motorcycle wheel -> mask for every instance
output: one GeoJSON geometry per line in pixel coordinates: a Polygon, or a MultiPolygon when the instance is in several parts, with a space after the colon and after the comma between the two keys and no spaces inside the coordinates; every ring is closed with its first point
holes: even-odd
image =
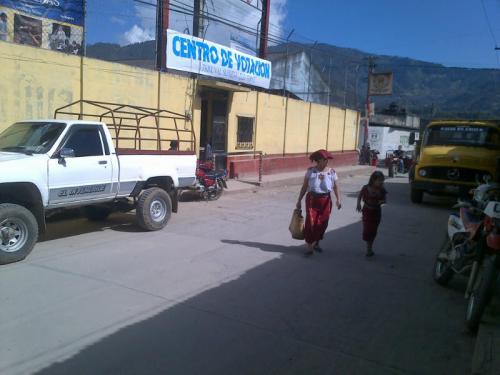
{"type": "Polygon", "coordinates": [[[216,201],[217,200],[223,195],[224,189],[222,182],[219,180],[217,180],[216,185],[217,183],[217,187],[215,192],[208,195],[208,200],[212,201],[216,201]]]}
{"type": "Polygon", "coordinates": [[[452,244],[447,235],[444,240],[436,257],[436,262],[435,260],[434,268],[433,277],[436,282],[441,285],[447,285],[454,275],[454,272],[450,263],[448,260],[441,259],[439,258],[440,254],[444,253],[449,254],[452,248],[452,244]]]}
{"type": "Polygon", "coordinates": [[[485,309],[491,299],[499,272],[491,257],[486,257],[481,265],[475,281],[474,286],[469,297],[467,307],[465,323],[467,328],[470,332],[476,332],[478,328],[485,309]]]}

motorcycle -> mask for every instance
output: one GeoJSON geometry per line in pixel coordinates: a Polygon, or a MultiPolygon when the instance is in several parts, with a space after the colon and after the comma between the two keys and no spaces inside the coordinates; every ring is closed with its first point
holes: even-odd
{"type": "Polygon", "coordinates": [[[217,200],[222,196],[224,189],[227,189],[227,172],[224,170],[215,170],[213,162],[209,161],[199,161],[197,165],[196,176],[196,182],[190,190],[196,191],[200,195],[201,199],[210,201],[217,200]]]}
{"type": "Polygon", "coordinates": [[[448,231],[444,242],[436,258],[433,277],[436,282],[442,285],[446,285],[457,274],[468,276],[468,281],[465,296],[468,301],[465,322],[468,329],[473,332],[477,329],[483,313],[493,294],[493,290],[498,276],[500,265],[500,185],[487,183],[474,190],[472,200],[468,201],[460,200],[455,207],[459,209],[459,214],[451,214],[448,221],[448,231]]]}

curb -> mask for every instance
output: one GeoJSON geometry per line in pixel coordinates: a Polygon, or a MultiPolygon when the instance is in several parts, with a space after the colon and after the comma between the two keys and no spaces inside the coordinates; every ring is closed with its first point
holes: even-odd
{"type": "Polygon", "coordinates": [[[490,305],[484,315],[478,331],[475,346],[472,362],[472,375],[500,375],[500,298],[497,291],[497,297],[493,299],[490,305]]]}
{"type": "MultiPolygon", "coordinates": [[[[231,188],[224,191],[224,195],[233,195],[241,193],[256,192],[262,189],[266,189],[289,186],[301,185],[305,177],[302,176],[290,177],[279,180],[273,181],[264,181],[260,183],[256,182],[257,183],[248,182],[248,188],[242,188],[235,190],[231,191],[231,188]]],[[[375,169],[371,166],[361,167],[363,168],[358,167],[354,169],[348,169],[339,171],[339,176],[342,178],[350,178],[363,175],[371,172],[375,169]]]]}

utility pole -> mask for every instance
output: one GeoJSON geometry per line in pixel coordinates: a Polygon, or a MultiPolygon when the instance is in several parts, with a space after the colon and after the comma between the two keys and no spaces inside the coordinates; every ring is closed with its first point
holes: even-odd
{"type": "Polygon", "coordinates": [[[261,27],[260,40],[259,53],[259,57],[266,60],[267,54],[268,42],[269,28],[270,10],[271,0],[262,0],[262,8],[261,27]]]}
{"type": "Polygon", "coordinates": [[[204,8],[204,6],[205,0],[194,0],[193,22],[193,36],[198,37],[203,37],[205,36],[201,34],[204,29],[204,25],[202,12],[204,8]]]}
{"type": "Polygon", "coordinates": [[[157,19],[156,26],[157,24],[156,37],[156,66],[157,70],[166,70],[166,52],[167,34],[167,30],[169,26],[169,20],[170,0],[158,0],[157,11],[157,19]]]}
{"type": "Polygon", "coordinates": [[[369,58],[368,73],[367,92],[366,101],[365,116],[364,137],[363,145],[366,146],[368,138],[369,121],[370,117],[370,102],[371,104],[370,95],[370,80],[371,76],[374,71],[375,67],[374,58],[375,57],[371,56],[369,58]]]}
{"type": "Polygon", "coordinates": [[[329,60],[329,65],[328,82],[328,104],[330,107],[331,103],[331,83],[332,65],[332,58],[330,55],[329,60]]]}
{"type": "Polygon", "coordinates": [[[286,39],[286,49],[285,60],[284,75],[283,92],[283,96],[285,96],[286,89],[286,82],[288,71],[287,73],[288,63],[289,44],[289,40],[292,35],[294,31],[294,29],[292,29],[286,39]]]}

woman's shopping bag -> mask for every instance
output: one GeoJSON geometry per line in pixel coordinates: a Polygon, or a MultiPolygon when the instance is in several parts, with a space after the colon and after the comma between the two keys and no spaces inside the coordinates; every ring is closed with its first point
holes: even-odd
{"type": "Polygon", "coordinates": [[[304,240],[304,219],[302,215],[302,211],[296,209],[293,213],[291,221],[289,228],[290,231],[293,239],[300,240],[304,240]]]}

